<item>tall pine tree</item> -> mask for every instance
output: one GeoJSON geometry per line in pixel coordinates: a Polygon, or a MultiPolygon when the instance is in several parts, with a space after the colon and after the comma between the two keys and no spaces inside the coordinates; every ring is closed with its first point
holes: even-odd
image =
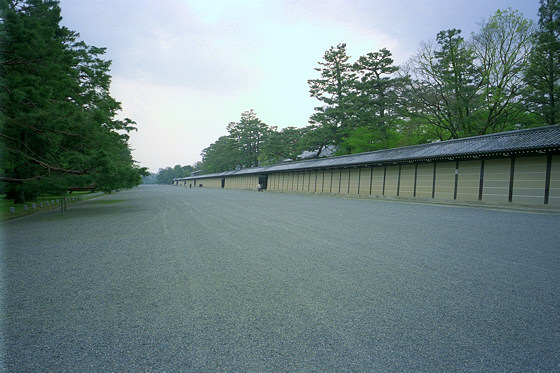
{"type": "Polygon", "coordinates": [[[244,168],[247,167],[254,167],[259,165],[259,157],[263,143],[265,142],[270,132],[270,128],[258,118],[256,114],[253,110],[242,112],[240,121],[230,123],[227,128],[230,137],[236,141],[238,145],[241,158],[240,161],[240,166],[244,168]]]}
{"type": "Polygon", "coordinates": [[[552,125],[560,122],[560,0],[540,0],[538,29],[535,35],[534,45],[529,59],[530,65],[525,75],[526,88],[524,92],[528,108],[540,118],[540,122],[552,125]]]}
{"type": "Polygon", "coordinates": [[[393,65],[392,52],[384,48],[376,52],[372,52],[360,57],[352,66],[355,75],[352,91],[349,95],[347,104],[350,108],[352,127],[341,143],[341,150],[345,153],[354,153],[391,147],[389,139],[398,119],[397,108],[399,104],[398,92],[402,79],[394,75],[400,68],[393,65]]]}
{"type": "Polygon", "coordinates": [[[340,140],[350,126],[349,116],[351,115],[347,104],[354,77],[351,65],[348,61],[351,57],[347,55],[345,43],[340,43],[335,47],[331,46],[325,53],[323,57],[323,61],[318,62],[321,67],[314,69],[320,73],[320,78],[308,80],[308,84],[310,88],[310,96],[324,103],[324,105],[316,108],[310,119],[310,123],[316,125],[327,128],[326,133],[332,133],[333,137],[331,140],[333,144],[339,144],[340,140]]]}
{"type": "Polygon", "coordinates": [[[121,105],[109,95],[110,78],[109,71],[110,63],[100,57],[105,51],[101,48],[89,47],[85,43],[77,41],[79,35],[60,25],[61,19],[58,1],[50,0],[37,0],[15,1],[1,1],[0,46],[2,50],[0,61],[0,125],[0,136],[2,140],[0,181],[5,183],[4,189],[18,202],[32,198],[39,192],[63,192],[72,186],[97,185],[98,189],[108,190],[138,184],[140,171],[134,164],[128,145],[128,131],[134,129],[131,119],[117,120],[115,117],[121,105]]]}

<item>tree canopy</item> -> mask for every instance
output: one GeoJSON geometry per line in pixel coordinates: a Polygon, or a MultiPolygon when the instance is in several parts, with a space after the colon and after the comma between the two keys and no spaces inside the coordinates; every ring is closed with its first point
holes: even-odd
{"type": "Polygon", "coordinates": [[[524,92],[525,100],[528,110],[537,116],[539,122],[544,122],[548,124],[556,124],[560,119],[560,0],[540,0],[538,28],[535,34],[534,44],[529,57],[529,65],[524,75],[526,86],[524,92]]]}
{"type": "Polygon", "coordinates": [[[458,29],[445,30],[438,33],[436,43],[425,43],[417,54],[408,64],[407,71],[410,82],[406,95],[410,118],[421,123],[427,123],[432,131],[440,140],[480,135],[523,127],[521,118],[524,111],[521,96],[523,74],[527,67],[533,32],[532,22],[526,19],[517,11],[509,9],[505,11],[498,11],[488,20],[483,23],[480,31],[472,35],[470,40],[465,40],[458,29]]]}
{"type": "Polygon", "coordinates": [[[59,2],[51,0],[0,1],[0,47],[2,51],[0,55],[0,135],[2,142],[0,179],[8,196],[20,201],[34,198],[37,193],[66,191],[69,187],[92,185],[106,191],[138,185],[141,175],[147,172],[135,165],[128,143],[130,131],[136,130],[136,123],[128,118],[118,119],[121,104],[110,95],[111,78],[109,74],[111,62],[102,59],[105,49],[87,45],[79,39],[79,34],[60,25],[61,20],[59,2]]]}
{"type": "Polygon", "coordinates": [[[157,183],[162,184],[168,184],[168,185],[172,184],[174,179],[176,178],[189,177],[195,169],[193,166],[187,165],[188,166],[175,165],[173,168],[169,167],[163,168],[165,169],[160,169],[156,175],[156,179],[157,183]]]}

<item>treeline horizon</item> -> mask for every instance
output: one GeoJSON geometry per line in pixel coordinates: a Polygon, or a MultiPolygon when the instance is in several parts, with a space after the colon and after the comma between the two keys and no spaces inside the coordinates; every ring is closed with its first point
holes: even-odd
{"type": "Polygon", "coordinates": [[[287,127],[280,130],[261,121],[253,110],[243,112],[239,121],[229,123],[226,128],[227,133],[201,151],[202,161],[196,165],[205,174],[278,163],[287,160],[294,160],[304,152],[310,152],[315,157],[320,157],[328,147],[336,149],[335,155],[350,154],[534,127],[557,124],[560,116],[560,0],[540,0],[537,24],[515,9],[499,10],[481,24],[480,30],[465,38],[459,29],[441,30],[434,40],[423,42],[414,56],[401,66],[396,66],[389,50],[385,48],[360,56],[353,61],[347,54],[345,42],[329,47],[316,69],[320,77],[308,80],[310,96],[320,101],[305,127],[287,127]]]}

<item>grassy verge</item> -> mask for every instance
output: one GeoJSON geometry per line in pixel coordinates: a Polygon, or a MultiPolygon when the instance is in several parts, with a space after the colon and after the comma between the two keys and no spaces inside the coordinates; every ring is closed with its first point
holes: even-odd
{"type": "MultiPolygon", "coordinates": [[[[0,196],[0,220],[5,220],[11,218],[56,208],[60,209],[60,195],[45,195],[37,198],[37,201],[27,202],[24,204],[14,204],[12,200],[3,199],[4,196],[0,196]]],[[[66,195],[68,205],[70,204],[92,198],[100,195],[99,193],[79,192],[75,192],[66,195]]]]}

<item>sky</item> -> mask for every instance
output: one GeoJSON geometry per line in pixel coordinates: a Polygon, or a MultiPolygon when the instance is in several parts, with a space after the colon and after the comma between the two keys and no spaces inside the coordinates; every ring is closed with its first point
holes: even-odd
{"type": "Polygon", "coordinates": [[[78,33],[88,45],[107,48],[105,59],[112,61],[112,75],[111,95],[123,105],[120,117],[135,120],[139,131],[131,133],[130,143],[133,157],[140,165],[155,173],[161,168],[193,164],[201,159],[201,151],[226,133],[227,123],[239,121],[243,112],[253,109],[262,122],[280,129],[288,126],[305,127],[319,101],[310,97],[307,81],[320,75],[315,70],[328,48],[345,42],[352,63],[360,56],[386,48],[392,52],[396,65],[403,64],[416,53],[422,42],[434,40],[439,31],[454,28],[461,29],[465,38],[480,29],[480,24],[500,9],[514,8],[520,11],[528,18],[537,20],[538,0],[114,0],[59,0],[63,19],[61,24],[78,33]]]}

